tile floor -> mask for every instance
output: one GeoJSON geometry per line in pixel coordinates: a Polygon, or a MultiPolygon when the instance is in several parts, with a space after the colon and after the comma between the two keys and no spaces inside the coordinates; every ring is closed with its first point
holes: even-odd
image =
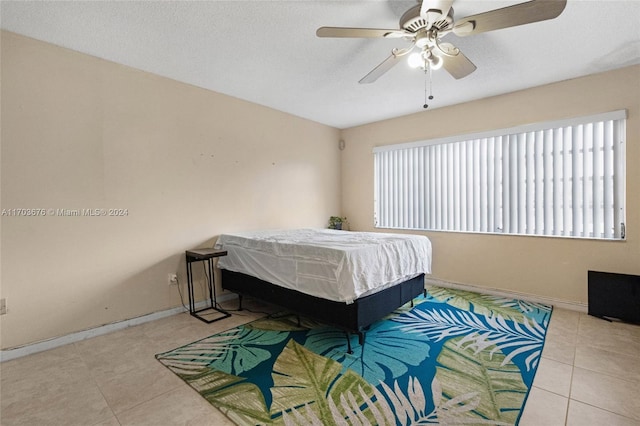
{"type": "MultiPolygon", "coordinates": [[[[222,321],[208,325],[186,314],[180,314],[0,364],[0,422],[3,426],[20,425],[79,425],[83,426],[152,425],[232,425],[230,421],[173,374],[154,359],[154,355],[257,318],[260,314],[244,311],[222,321]]],[[[539,426],[640,425],[640,326],[608,322],[572,311],[556,309],[553,314],[543,355],[520,425],[525,426],[539,426]]],[[[256,310],[269,309],[265,306],[252,306],[256,310]]]]}

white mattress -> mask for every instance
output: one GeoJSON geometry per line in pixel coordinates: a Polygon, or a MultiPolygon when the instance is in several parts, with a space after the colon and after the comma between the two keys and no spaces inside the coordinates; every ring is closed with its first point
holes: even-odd
{"type": "Polygon", "coordinates": [[[357,298],[371,294],[424,273],[430,273],[432,256],[431,243],[427,237],[415,235],[341,231],[325,229],[299,229],[293,230],[262,231],[220,235],[215,248],[227,250],[229,255],[218,259],[218,268],[247,274],[280,286],[329,300],[351,303],[357,298]]]}

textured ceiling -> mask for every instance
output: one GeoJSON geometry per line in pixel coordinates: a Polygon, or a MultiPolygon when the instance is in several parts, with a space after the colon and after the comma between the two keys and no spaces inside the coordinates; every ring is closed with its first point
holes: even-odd
{"type": "MultiPolygon", "coordinates": [[[[0,10],[0,22],[3,29],[266,106],[338,128],[344,128],[421,111],[425,94],[425,74],[400,63],[373,84],[362,85],[357,82],[389,55],[392,48],[407,46],[404,40],[372,39],[339,39],[317,38],[314,31],[321,26],[397,28],[399,16],[416,3],[410,0],[356,1],[3,1],[0,10]]],[[[432,85],[435,98],[429,102],[431,109],[640,63],[640,0],[569,0],[563,14],[553,20],[461,38],[451,34],[444,39],[460,48],[479,69],[463,79],[456,80],[443,70],[434,72],[432,85]]],[[[455,0],[454,5],[456,18],[518,3],[513,1],[455,0]]]]}

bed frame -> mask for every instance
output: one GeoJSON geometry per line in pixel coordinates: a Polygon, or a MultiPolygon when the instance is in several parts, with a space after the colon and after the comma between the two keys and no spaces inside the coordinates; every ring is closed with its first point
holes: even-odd
{"type": "Polygon", "coordinates": [[[387,315],[425,292],[424,279],[424,274],[420,274],[414,278],[370,295],[359,298],[350,304],[320,298],[279,286],[245,274],[222,269],[222,288],[239,294],[239,309],[242,310],[242,297],[246,295],[284,308],[296,314],[311,318],[325,324],[335,326],[344,330],[347,334],[348,352],[352,353],[349,333],[356,333],[359,337],[359,342],[362,346],[364,339],[364,330],[373,323],[387,315]]]}

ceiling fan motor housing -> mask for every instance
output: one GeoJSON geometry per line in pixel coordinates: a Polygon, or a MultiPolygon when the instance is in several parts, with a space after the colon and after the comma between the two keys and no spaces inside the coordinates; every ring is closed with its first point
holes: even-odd
{"type": "Polygon", "coordinates": [[[453,8],[450,8],[446,17],[442,17],[440,12],[435,14],[439,19],[434,22],[429,27],[429,20],[424,17],[420,14],[421,9],[421,5],[417,5],[406,11],[399,20],[400,27],[410,32],[415,33],[423,29],[434,28],[438,30],[439,32],[451,30],[453,25],[453,8]]]}

